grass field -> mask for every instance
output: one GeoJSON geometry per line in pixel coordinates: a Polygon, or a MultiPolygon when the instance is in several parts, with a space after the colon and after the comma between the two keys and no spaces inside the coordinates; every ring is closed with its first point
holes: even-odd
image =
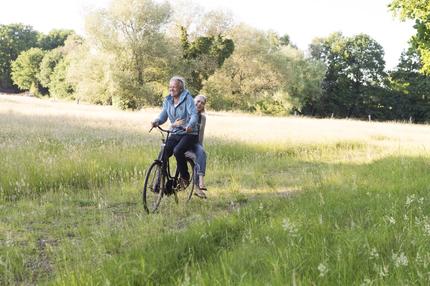
{"type": "Polygon", "coordinates": [[[139,112],[122,112],[112,108],[42,100],[32,98],[0,95],[0,285],[313,285],[429,285],[430,278],[430,125],[418,125],[288,117],[280,118],[209,112],[205,143],[209,158],[207,181],[209,200],[194,199],[186,206],[176,206],[172,198],[167,198],[159,214],[147,215],[143,210],[140,191],[146,169],[158,153],[160,137],[156,132],[148,134],[150,120],[155,117],[157,110],[143,110],[139,112]]]}

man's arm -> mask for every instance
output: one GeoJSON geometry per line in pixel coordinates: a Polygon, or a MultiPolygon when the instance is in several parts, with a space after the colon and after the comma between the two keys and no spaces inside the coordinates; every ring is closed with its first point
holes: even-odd
{"type": "Polygon", "coordinates": [[[188,95],[186,100],[186,104],[190,119],[187,126],[186,125],[186,130],[187,132],[191,132],[193,128],[197,125],[198,120],[198,116],[197,111],[195,106],[194,101],[191,96],[192,95],[188,95]]]}
{"type": "Polygon", "coordinates": [[[168,117],[167,112],[167,98],[166,98],[163,103],[163,107],[162,110],[157,118],[152,121],[153,125],[153,126],[157,126],[161,125],[166,122],[168,117]]]}

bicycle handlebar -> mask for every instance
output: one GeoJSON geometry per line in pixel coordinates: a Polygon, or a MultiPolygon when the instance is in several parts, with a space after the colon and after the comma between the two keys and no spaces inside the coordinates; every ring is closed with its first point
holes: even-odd
{"type": "MultiPolygon", "coordinates": [[[[160,131],[167,133],[172,133],[172,131],[170,130],[163,129],[162,127],[158,126],[156,126],[160,131]]],[[[176,127],[183,130],[187,130],[183,127],[176,127]]],[[[155,126],[154,125],[149,131],[149,133],[152,131],[155,126]]]]}

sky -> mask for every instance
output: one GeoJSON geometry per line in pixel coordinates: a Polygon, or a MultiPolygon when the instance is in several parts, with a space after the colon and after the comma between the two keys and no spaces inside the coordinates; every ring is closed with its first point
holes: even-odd
{"type": "MultiPolygon", "coordinates": [[[[195,2],[207,9],[221,9],[231,11],[236,21],[245,23],[262,30],[272,30],[281,35],[288,34],[292,42],[305,52],[314,37],[325,37],[334,32],[340,31],[346,36],[351,36],[361,33],[368,34],[384,47],[387,70],[395,67],[402,51],[408,47],[408,41],[414,33],[413,22],[402,22],[393,16],[387,7],[391,0],[256,0],[252,1],[240,0],[200,0],[195,2]]],[[[111,0],[0,0],[0,24],[21,23],[33,26],[36,30],[47,33],[52,29],[73,29],[80,34],[84,34],[84,19],[86,14],[90,9],[106,7],[111,0]]],[[[174,8],[176,3],[172,0],[174,8]]]]}

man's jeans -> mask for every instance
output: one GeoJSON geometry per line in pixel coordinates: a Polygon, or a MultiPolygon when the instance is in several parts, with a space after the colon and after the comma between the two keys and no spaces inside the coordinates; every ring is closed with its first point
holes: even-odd
{"type": "Polygon", "coordinates": [[[185,155],[185,151],[192,149],[194,145],[196,145],[198,141],[198,136],[196,135],[187,134],[179,135],[175,134],[171,134],[168,139],[165,146],[164,159],[167,163],[168,158],[169,158],[174,154],[177,162],[177,166],[180,174],[183,179],[189,180],[190,176],[187,167],[185,155]]]}

